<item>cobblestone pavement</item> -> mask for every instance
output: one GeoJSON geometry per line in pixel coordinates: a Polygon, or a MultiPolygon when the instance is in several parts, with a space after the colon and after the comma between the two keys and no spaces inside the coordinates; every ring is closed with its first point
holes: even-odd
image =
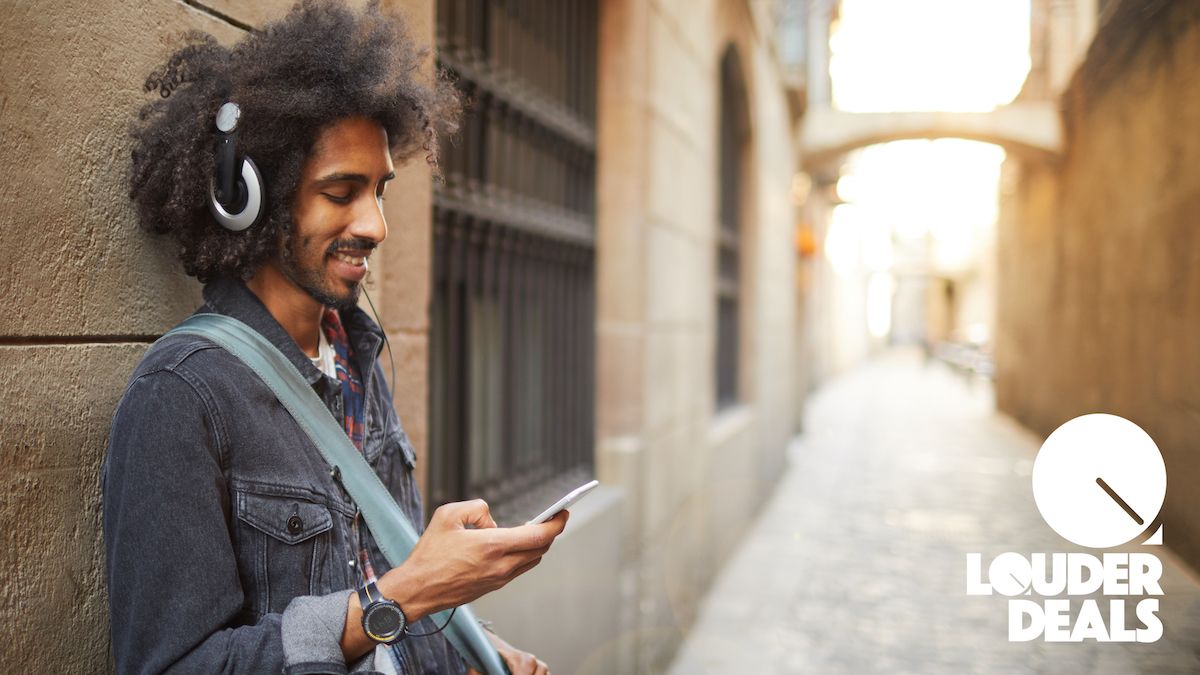
{"type": "MultiPolygon", "coordinates": [[[[1129,546],[1123,550],[1154,552],[1164,565],[1159,616],[1164,624],[1164,637],[1152,644],[1007,642],[1007,597],[966,595],[966,553],[979,552],[986,563],[1005,550],[1024,553],[1080,550],[1059,537],[1042,520],[1032,497],[1030,472],[1041,439],[994,411],[988,384],[970,384],[941,365],[924,365],[916,353],[893,352],[829,383],[809,400],[806,431],[790,448],[790,467],[736,554],[726,564],[669,673],[703,673],[1200,673],[1200,581],[1163,547],[1129,546]]],[[[1127,626],[1139,628],[1131,606],[1127,626]]],[[[1163,533],[1169,547],[1170,528],[1163,533]]]]}

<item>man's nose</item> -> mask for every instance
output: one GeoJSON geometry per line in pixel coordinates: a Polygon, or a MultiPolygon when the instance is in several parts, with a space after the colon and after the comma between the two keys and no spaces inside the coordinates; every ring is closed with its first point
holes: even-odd
{"type": "Polygon", "coordinates": [[[387,226],[384,214],[382,201],[377,199],[371,199],[366,203],[358,211],[350,229],[350,235],[371,240],[380,244],[387,236],[387,226]]]}

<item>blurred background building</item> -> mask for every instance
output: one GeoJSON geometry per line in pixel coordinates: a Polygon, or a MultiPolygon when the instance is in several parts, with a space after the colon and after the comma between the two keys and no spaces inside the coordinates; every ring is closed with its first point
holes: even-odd
{"type": "MultiPolygon", "coordinates": [[[[800,124],[802,183],[807,195],[799,225],[824,247],[809,273],[803,361],[813,382],[845,369],[882,346],[915,343],[963,369],[995,378],[996,406],[1043,436],[1074,416],[1102,410],[1134,419],[1158,441],[1174,485],[1188,485],[1199,467],[1188,455],[1197,431],[1197,356],[1189,346],[1197,311],[1190,214],[1197,194],[1197,175],[1188,167],[1197,150],[1191,130],[1197,120],[1194,88],[1186,85],[1194,64],[1197,10],[1194,3],[1161,1],[1034,0],[1029,3],[881,3],[862,0],[814,1],[807,3],[810,35],[830,38],[807,51],[808,109],[800,124]],[[918,7],[924,7],[924,32],[911,33],[918,7]]],[[[1174,527],[1172,547],[1200,563],[1200,508],[1182,488],[1169,491],[1164,516],[1174,527]]]]}
{"type": "Polygon", "coordinates": [[[1135,420],[1154,438],[1164,455],[1169,481],[1163,518],[1172,534],[1168,544],[1193,566],[1200,566],[1200,503],[1189,489],[1200,477],[1195,439],[1200,438],[1200,353],[1193,340],[1200,323],[1200,284],[1196,216],[1200,200],[1200,126],[1200,91],[1192,84],[1200,57],[1200,6],[1191,2],[1126,2],[1111,0],[1094,5],[1099,14],[1072,13],[1070,3],[1034,4],[1046,35],[1040,56],[1047,65],[1048,86],[1062,110],[1063,149],[1056,163],[1013,162],[1005,165],[1007,189],[1002,197],[996,242],[999,268],[995,338],[997,408],[1044,435],[1066,420],[1086,412],[1107,411],[1135,420]]]}
{"type": "Polygon", "coordinates": [[[534,574],[480,601],[477,608],[518,644],[537,645],[538,652],[567,672],[654,672],[668,659],[712,578],[774,483],[796,423],[797,383],[774,374],[795,369],[794,212],[789,190],[796,157],[791,114],[772,30],[775,4],[735,2],[450,2],[436,5],[438,56],[472,102],[461,138],[446,145],[445,183],[434,187],[428,477],[430,504],[482,494],[512,523],[595,474],[607,489],[575,509],[570,530],[534,574]]]}
{"type": "MultiPolygon", "coordinates": [[[[397,357],[396,409],[419,452],[418,472],[428,506],[484,496],[503,524],[519,523],[590,476],[605,486],[573,509],[570,527],[538,569],[475,604],[507,638],[567,673],[656,673],[666,669],[701,611],[703,599],[787,471],[788,442],[805,429],[808,394],[889,348],[912,348],[994,387],[996,408],[1041,435],[1079,414],[1104,410],[1134,419],[1160,443],[1171,480],[1165,512],[1170,547],[1200,565],[1200,503],[1183,488],[1200,469],[1190,450],[1200,428],[1200,358],[1189,344],[1200,321],[1200,251],[1189,216],[1200,206],[1200,95],[1192,84],[1200,61],[1200,12],[1192,2],[1159,0],[1040,0],[1003,2],[818,0],[394,0],[470,102],[461,133],[443,146],[441,181],[420,161],[403,168],[387,206],[391,232],[368,281],[397,357]]],[[[127,197],[128,122],[143,100],[140,84],[187,29],[203,29],[228,44],[287,10],[292,1],[162,0],[139,4],[64,0],[50,5],[11,1],[0,8],[4,193],[0,232],[5,310],[0,316],[3,485],[0,489],[3,665],[56,672],[100,672],[109,663],[97,478],[111,415],[125,380],[150,342],[199,304],[199,286],[180,272],[167,243],[139,233],[127,197]]]]}

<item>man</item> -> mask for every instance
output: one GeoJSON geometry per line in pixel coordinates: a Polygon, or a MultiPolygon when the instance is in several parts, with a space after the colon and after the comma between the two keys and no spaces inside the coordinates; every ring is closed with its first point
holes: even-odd
{"type": "MultiPolygon", "coordinates": [[[[338,476],[264,383],[235,357],[200,336],[174,335],[150,348],[125,390],[114,419],[103,475],[104,524],[114,660],[118,672],[344,673],[349,670],[409,673],[463,673],[466,666],[429,615],[476,599],[535,566],[565,525],[566,513],[540,525],[498,529],[481,500],[444,505],[422,532],[422,505],[412,474],[415,453],[397,418],[378,360],[384,333],[356,304],[371,254],[387,235],[381,201],[397,160],[422,152],[433,162],[437,134],[450,128],[457,112],[455,96],[443,81],[418,77],[422,54],[413,49],[399,22],[372,5],[359,15],[327,2],[304,2],[281,21],[227,49],[197,33],[146,84],[162,97],[145,108],[135,126],[131,193],[143,228],[173,236],[186,271],[206,283],[202,311],[230,315],[259,332],[282,352],[320,396],[422,536],[405,563],[391,569],[338,476]],[[236,150],[258,166],[265,196],[258,221],[238,232],[219,225],[208,201],[214,178],[214,114],[228,101],[238,106],[236,150]],[[379,645],[364,631],[358,589],[370,583],[400,608],[410,626],[406,639],[379,645]]],[[[513,675],[548,672],[545,663],[491,636],[513,675]]]]}

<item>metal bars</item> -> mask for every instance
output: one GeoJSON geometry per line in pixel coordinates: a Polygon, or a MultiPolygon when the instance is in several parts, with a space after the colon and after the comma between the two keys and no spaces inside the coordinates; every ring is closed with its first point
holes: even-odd
{"type": "Polygon", "coordinates": [[[433,287],[430,356],[430,509],[448,501],[479,496],[501,505],[556,477],[592,471],[594,393],[595,109],[597,0],[439,0],[437,30],[440,66],[452,75],[468,103],[460,138],[442,145],[443,184],[435,185],[433,287]]]}

